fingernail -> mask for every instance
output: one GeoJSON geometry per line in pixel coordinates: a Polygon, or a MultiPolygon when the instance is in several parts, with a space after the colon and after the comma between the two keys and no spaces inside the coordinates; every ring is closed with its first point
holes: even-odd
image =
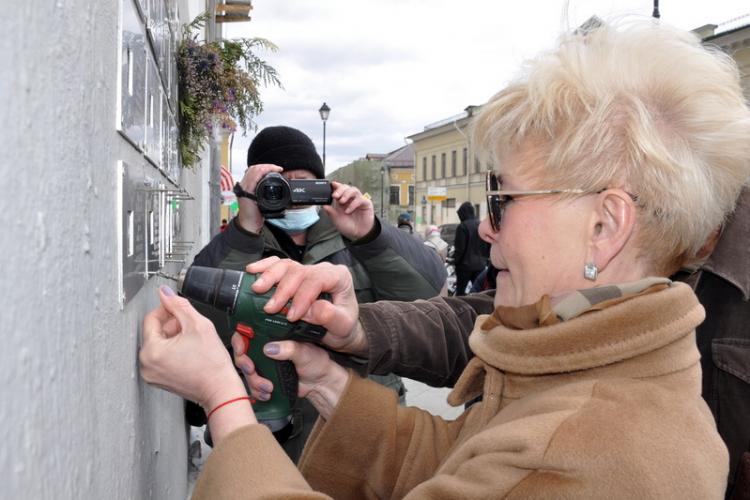
{"type": "Polygon", "coordinates": [[[287,313],[287,317],[296,317],[296,309],[295,307],[291,307],[288,311],[287,313]]]}
{"type": "Polygon", "coordinates": [[[273,298],[271,298],[267,301],[266,306],[266,307],[270,309],[274,308],[276,304],[276,300],[273,298]]]}
{"type": "Polygon", "coordinates": [[[271,385],[267,383],[262,383],[259,389],[265,393],[269,393],[269,395],[272,391],[272,387],[271,385]]]}
{"type": "Polygon", "coordinates": [[[274,355],[279,353],[280,352],[280,348],[278,344],[274,343],[269,343],[264,346],[264,353],[267,354],[274,355]]]}
{"type": "Polygon", "coordinates": [[[167,296],[174,296],[176,295],[174,291],[169,286],[165,285],[160,285],[160,289],[163,294],[167,296]]]}
{"type": "Polygon", "coordinates": [[[240,368],[242,372],[246,375],[251,375],[254,371],[254,370],[250,368],[246,361],[240,363],[240,368]]]}
{"type": "Polygon", "coordinates": [[[264,392],[260,392],[257,396],[257,398],[263,401],[266,401],[270,399],[270,394],[264,392]]]}

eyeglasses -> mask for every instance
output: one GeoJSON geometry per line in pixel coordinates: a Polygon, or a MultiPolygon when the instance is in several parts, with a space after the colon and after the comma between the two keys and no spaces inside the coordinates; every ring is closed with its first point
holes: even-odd
{"type": "Polygon", "coordinates": [[[519,197],[527,196],[557,194],[568,193],[576,193],[581,194],[586,192],[579,189],[537,190],[519,191],[501,190],[502,184],[497,176],[492,171],[488,171],[486,177],[486,192],[487,206],[490,224],[494,231],[498,231],[500,227],[500,223],[507,204],[519,197]]]}

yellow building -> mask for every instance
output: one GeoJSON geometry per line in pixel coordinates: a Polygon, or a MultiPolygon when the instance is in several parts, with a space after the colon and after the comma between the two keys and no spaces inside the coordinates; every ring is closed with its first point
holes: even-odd
{"type": "Polygon", "coordinates": [[[750,100],[750,14],[745,15],[717,25],[709,24],[693,30],[701,39],[704,43],[718,46],[735,59],[741,74],[741,81],[746,99],[750,100]]]}
{"type": "Polygon", "coordinates": [[[437,225],[460,222],[455,210],[464,202],[469,200],[474,206],[476,214],[481,218],[485,216],[485,173],[487,168],[474,159],[474,153],[468,136],[467,125],[479,106],[469,106],[459,115],[425,126],[424,131],[408,136],[414,147],[414,167],[416,180],[415,193],[415,218],[418,231],[429,225],[437,225]]]}

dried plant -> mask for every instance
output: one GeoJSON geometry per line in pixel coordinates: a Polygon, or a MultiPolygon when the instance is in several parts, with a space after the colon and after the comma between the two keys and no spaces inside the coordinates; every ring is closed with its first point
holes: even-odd
{"type": "Polygon", "coordinates": [[[208,42],[197,39],[209,16],[205,12],[183,28],[183,36],[177,50],[177,58],[179,78],[180,152],[184,166],[190,167],[200,161],[199,153],[216,126],[234,132],[239,125],[245,134],[247,130],[256,128],[253,118],[264,109],[259,90],[260,85],[281,85],[276,70],[257,55],[260,50],[276,51],[277,47],[268,40],[260,38],[246,38],[208,42]]]}

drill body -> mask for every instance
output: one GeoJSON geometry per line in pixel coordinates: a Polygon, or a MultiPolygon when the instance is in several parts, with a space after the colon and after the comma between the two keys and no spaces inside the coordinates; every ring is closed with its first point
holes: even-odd
{"type": "Polygon", "coordinates": [[[180,294],[187,298],[213,307],[227,314],[230,327],[243,337],[245,351],[252,360],[258,373],[273,382],[273,391],[268,401],[253,401],[253,408],[258,420],[274,431],[281,429],[290,421],[292,408],[297,398],[298,378],[292,362],[271,360],[263,352],[263,348],[268,342],[288,340],[319,342],[326,332],[322,327],[302,322],[289,322],[286,318],[288,303],[278,314],[268,315],[262,308],[274,293],[275,287],[264,294],[257,294],[250,288],[257,278],[254,274],[224,269],[192,266],[180,276],[180,294]]]}

